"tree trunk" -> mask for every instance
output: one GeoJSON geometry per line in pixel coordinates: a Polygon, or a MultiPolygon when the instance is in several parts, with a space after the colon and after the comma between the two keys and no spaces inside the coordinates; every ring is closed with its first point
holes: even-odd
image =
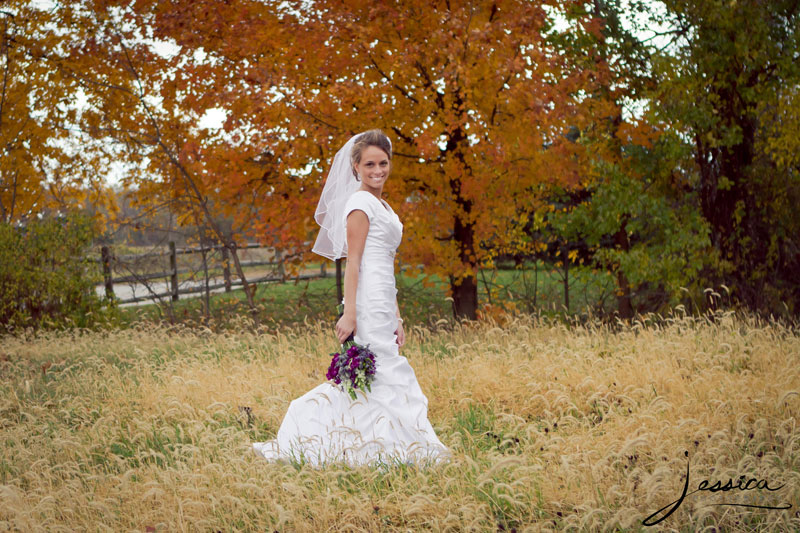
{"type": "MultiPolygon", "coordinates": [[[[454,301],[454,315],[457,320],[464,318],[471,320],[477,320],[477,265],[474,240],[475,232],[474,224],[468,219],[473,207],[472,201],[463,197],[461,189],[461,178],[455,177],[449,180],[450,188],[458,208],[455,216],[453,237],[458,244],[460,261],[467,267],[469,275],[458,281],[451,275],[451,291],[454,301]],[[462,211],[466,219],[462,219],[462,211]]],[[[469,142],[466,133],[462,128],[457,128],[448,139],[447,148],[462,165],[467,175],[471,174],[471,170],[467,164],[463,151],[469,142]]],[[[463,100],[461,95],[457,90],[454,95],[456,107],[463,105],[463,100]]]]}
{"type": "MultiPolygon", "coordinates": [[[[477,320],[477,281],[476,277],[477,267],[474,250],[474,225],[470,223],[464,223],[458,214],[455,218],[454,237],[459,246],[459,256],[463,264],[467,265],[472,274],[457,281],[451,275],[451,290],[454,301],[454,315],[457,320],[464,318],[471,320],[477,320]]],[[[457,195],[457,202],[468,214],[472,207],[471,203],[457,195]]]]}
{"type": "MultiPolygon", "coordinates": [[[[626,276],[618,264],[616,267],[618,290],[617,296],[619,317],[628,320],[633,319],[633,308],[631,299],[630,286],[626,276]]],[[[614,235],[615,245],[625,252],[629,252],[630,246],[627,234],[627,219],[624,217],[620,228],[614,235]]]]}
{"type": "Polygon", "coordinates": [[[462,279],[460,283],[451,282],[451,286],[454,302],[454,314],[456,319],[466,318],[472,320],[477,320],[477,285],[475,276],[472,276],[462,279]]]}
{"type": "MultiPolygon", "coordinates": [[[[710,147],[704,142],[700,134],[695,135],[696,158],[700,171],[700,199],[703,216],[708,221],[711,231],[710,237],[713,246],[728,265],[721,273],[724,282],[731,287],[738,298],[751,309],[760,309],[762,302],[762,292],[763,278],[753,275],[767,263],[767,248],[769,241],[769,232],[767,226],[757,220],[756,207],[748,173],[754,159],[756,123],[745,112],[732,109],[744,116],[730,116],[728,123],[737,125],[742,134],[742,140],[734,146],[710,147]]],[[[724,100],[735,97],[724,90],[720,96],[724,100]]]]}

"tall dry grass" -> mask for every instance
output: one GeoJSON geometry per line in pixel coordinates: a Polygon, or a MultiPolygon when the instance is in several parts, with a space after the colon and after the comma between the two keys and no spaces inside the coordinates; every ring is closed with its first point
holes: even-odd
{"type": "Polygon", "coordinates": [[[319,325],[278,334],[223,333],[151,326],[106,333],[51,333],[32,338],[0,339],[0,531],[101,531],[293,531],[702,530],[776,531],[800,529],[800,480],[800,335],[779,325],[719,313],[716,321],[678,316],[615,328],[599,325],[570,326],[528,317],[515,318],[501,327],[492,323],[440,331],[412,328],[404,349],[429,400],[429,416],[442,441],[455,452],[455,461],[438,467],[347,468],[268,463],[251,453],[250,443],[273,438],[291,400],[321,382],[335,341],[330,328],[319,325]],[[649,529],[641,520],[680,496],[687,467],[686,450],[689,454],[691,491],[704,479],[737,480],[740,475],[767,480],[777,491],[757,490],[691,494],[671,517],[649,529]],[[712,505],[721,502],[794,507],[787,511],[712,505]]]}

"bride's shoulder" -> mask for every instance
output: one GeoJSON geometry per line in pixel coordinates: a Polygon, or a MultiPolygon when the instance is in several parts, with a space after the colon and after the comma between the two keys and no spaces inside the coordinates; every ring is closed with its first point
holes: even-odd
{"type": "Polygon", "coordinates": [[[367,196],[371,196],[367,191],[357,190],[350,195],[347,200],[348,203],[361,203],[369,201],[367,196]]]}
{"type": "Polygon", "coordinates": [[[348,199],[348,203],[355,204],[367,204],[372,206],[376,206],[375,202],[381,203],[374,195],[367,191],[361,190],[356,190],[348,199]]]}
{"type": "Polygon", "coordinates": [[[347,200],[344,212],[345,218],[352,210],[361,210],[365,212],[370,220],[377,211],[375,204],[369,197],[375,198],[372,194],[367,191],[358,190],[352,193],[347,200]]]}
{"type": "Polygon", "coordinates": [[[351,197],[357,197],[355,196],[362,197],[369,197],[376,198],[370,192],[363,190],[359,189],[352,194],[351,197]]]}

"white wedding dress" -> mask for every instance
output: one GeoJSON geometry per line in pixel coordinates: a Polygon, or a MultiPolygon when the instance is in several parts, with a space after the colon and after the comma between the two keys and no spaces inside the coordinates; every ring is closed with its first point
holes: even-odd
{"type": "Polygon", "coordinates": [[[357,323],[354,341],[367,346],[376,354],[376,373],[369,392],[358,391],[356,401],[331,382],[323,383],[291,402],[275,440],[253,444],[254,451],[270,460],[296,458],[317,465],[333,462],[344,462],[351,465],[376,463],[391,464],[396,461],[416,464],[448,460],[452,454],[438,439],[428,419],[427,412],[428,403],[406,358],[399,354],[397,341],[396,290],[394,272],[394,255],[401,241],[403,226],[398,217],[387,203],[368,192],[359,190],[352,194],[346,203],[344,218],[354,209],[364,210],[369,220],[369,228],[359,272],[356,299],[357,323]]]}

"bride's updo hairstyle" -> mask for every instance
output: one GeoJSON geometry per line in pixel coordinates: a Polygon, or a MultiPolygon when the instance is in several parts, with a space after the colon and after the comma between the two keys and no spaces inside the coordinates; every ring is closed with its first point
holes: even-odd
{"type": "Polygon", "coordinates": [[[378,147],[386,153],[390,162],[392,157],[392,152],[391,143],[388,137],[379,129],[374,129],[365,132],[357,137],[354,142],[351,153],[351,166],[353,174],[358,181],[358,175],[354,167],[360,163],[362,153],[367,147],[372,146],[378,147]]]}

